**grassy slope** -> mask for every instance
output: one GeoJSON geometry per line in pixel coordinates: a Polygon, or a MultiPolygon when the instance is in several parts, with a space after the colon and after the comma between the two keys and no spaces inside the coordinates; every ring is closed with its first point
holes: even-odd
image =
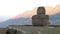
{"type": "Polygon", "coordinates": [[[28,27],[24,26],[19,26],[21,27],[14,27],[28,32],[29,31],[31,30],[32,32],[32,30],[37,32],[38,31],[42,32],[40,33],[43,34],[60,34],[60,27],[38,27],[26,26],[28,27]]]}
{"type": "Polygon", "coordinates": [[[42,34],[60,34],[60,27],[53,27],[55,28],[50,28],[44,29],[42,30],[42,34]]]}
{"type": "MultiPolygon", "coordinates": [[[[39,30],[42,34],[60,34],[60,28],[56,27],[57,28],[49,28],[45,27],[41,27],[37,29],[33,29],[35,30],[39,30]]],[[[28,27],[28,29],[29,29],[29,28],[28,27]]]]}

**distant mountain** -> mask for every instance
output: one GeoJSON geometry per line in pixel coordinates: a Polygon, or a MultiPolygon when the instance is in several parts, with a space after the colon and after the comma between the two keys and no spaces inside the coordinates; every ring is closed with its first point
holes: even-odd
{"type": "Polygon", "coordinates": [[[32,16],[36,14],[36,12],[37,8],[32,9],[34,10],[28,11],[23,12],[25,13],[19,14],[13,17],[13,19],[24,17],[27,18],[25,17],[29,18],[33,17],[32,16]]]}
{"type": "Polygon", "coordinates": [[[57,14],[51,15],[49,17],[51,24],[58,25],[60,25],[60,13],[55,13],[57,14]]]}
{"type": "MultiPolygon", "coordinates": [[[[4,22],[0,23],[0,27],[7,27],[9,25],[32,25],[32,19],[30,18],[24,18],[23,16],[23,18],[11,19],[8,20],[4,22]]],[[[49,17],[50,25],[60,25],[60,13],[55,13],[57,14],[51,15],[49,17]]]]}
{"type": "Polygon", "coordinates": [[[57,13],[53,15],[48,16],[50,17],[50,20],[60,20],[60,13],[57,13]]]}
{"type": "Polygon", "coordinates": [[[32,23],[31,18],[19,18],[17,19],[10,19],[1,23],[0,22],[0,27],[3,28],[8,26],[9,25],[32,25],[32,23]]]}
{"type": "MultiPolygon", "coordinates": [[[[46,10],[46,14],[48,15],[52,15],[60,12],[60,4],[57,4],[56,7],[44,6],[46,10]]],[[[20,14],[17,15],[13,17],[14,19],[22,17],[32,17],[32,16],[37,14],[36,11],[37,11],[37,7],[35,8],[34,9],[29,11],[25,11],[24,13],[20,14]]]]}
{"type": "Polygon", "coordinates": [[[12,17],[6,16],[0,16],[0,22],[6,21],[7,20],[11,18],[12,17]]]}

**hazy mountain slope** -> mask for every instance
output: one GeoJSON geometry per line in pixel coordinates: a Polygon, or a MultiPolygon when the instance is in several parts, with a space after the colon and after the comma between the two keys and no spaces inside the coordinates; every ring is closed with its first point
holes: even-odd
{"type": "Polygon", "coordinates": [[[49,17],[51,24],[53,24],[60,25],[60,13],[55,13],[57,14],[51,15],[49,17]]]}
{"type": "Polygon", "coordinates": [[[9,25],[32,25],[31,18],[20,18],[16,19],[10,19],[1,23],[0,22],[0,27],[3,27],[1,28],[6,27],[9,25]]]}

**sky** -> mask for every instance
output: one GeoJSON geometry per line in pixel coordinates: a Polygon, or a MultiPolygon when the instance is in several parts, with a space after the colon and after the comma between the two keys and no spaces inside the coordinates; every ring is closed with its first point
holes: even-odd
{"type": "Polygon", "coordinates": [[[1,18],[0,21],[2,19],[2,22],[4,20],[10,18],[17,15],[22,13],[27,10],[31,10],[35,8],[35,7],[44,6],[50,6],[54,7],[58,4],[60,3],[60,0],[0,0],[0,16],[3,16],[1,17],[5,16],[6,18],[5,19],[3,18],[1,18]],[[8,18],[7,18],[7,17],[8,17],[8,18]]]}

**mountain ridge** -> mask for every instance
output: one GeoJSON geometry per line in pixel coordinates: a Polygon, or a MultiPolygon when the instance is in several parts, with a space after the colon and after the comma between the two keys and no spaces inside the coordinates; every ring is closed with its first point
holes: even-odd
{"type": "MultiPolygon", "coordinates": [[[[56,7],[44,6],[46,10],[46,14],[48,15],[52,15],[56,13],[59,13],[60,11],[60,4],[57,4],[56,7]]],[[[13,17],[13,19],[19,18],[22,17],[33,17],[31,16],[38,14],[36,12],[37,10],[37,6],[36,8],[32,9],[34,10],[28,11],[23,12],[25,13],[19,14],[13,17]]]]}

